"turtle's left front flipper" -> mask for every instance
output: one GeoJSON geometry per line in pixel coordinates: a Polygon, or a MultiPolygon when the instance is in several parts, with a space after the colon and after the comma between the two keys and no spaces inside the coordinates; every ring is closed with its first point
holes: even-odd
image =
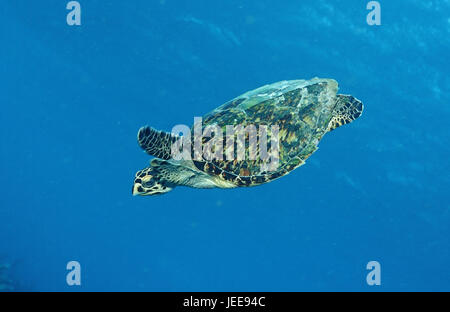
{"type": "Polygon", "coordinates": [[[168,160],[172,158],[171,154],[171,150],[172,146],[179,138],[173,134],[161,131],[159,131],[148,126],[145,126],[140,129],[137,136],[139,145],[150,155],[161,159],[168,160]]]}

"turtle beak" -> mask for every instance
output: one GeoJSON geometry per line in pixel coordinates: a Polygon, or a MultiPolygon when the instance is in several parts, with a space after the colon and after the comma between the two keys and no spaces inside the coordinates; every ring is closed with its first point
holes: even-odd
{"type": "Polygon", "coordinates": [[[140,194],[143,193],[139,191],[140,184],[136,183],[134,183],[132,189],[132,195],[135,196],[140,194]]]}

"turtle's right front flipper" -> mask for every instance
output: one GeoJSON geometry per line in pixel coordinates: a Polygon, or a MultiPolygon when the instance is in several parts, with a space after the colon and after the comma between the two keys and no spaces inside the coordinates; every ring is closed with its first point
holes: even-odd
{"type": "Polygon", "coordinates": [[[176,141],[179,137],[167,132],[159,131],[148,126],[145,126],[140,129],[137,136],[139,145],[150,155],[161,159],[168,160],[172,158],[171,151],[172,146],[176,141]]]}

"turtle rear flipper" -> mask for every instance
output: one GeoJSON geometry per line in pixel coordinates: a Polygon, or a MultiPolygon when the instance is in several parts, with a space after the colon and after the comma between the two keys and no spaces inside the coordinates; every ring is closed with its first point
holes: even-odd
{"type": "Polygon", "coordinates": [[[336,97],[336,103],[335,107],[333,111],[333,117],[329,123],[327,131],[331,131],[343,125],[350,123],[361,115],[363,110],[363,105],[361,101],[350,95],[346,95],[338,94],[336,97]]]}
{"type": "Polygon", "coordinates": [[[148,126],[145,126],[140,129],[137,136],[139,145],[150,155],[161,159],[168,160],[172,158],[171,154],[171,150],[172,146],[176,141],[179,137],[167,132],[159,131],[148,126]]]}

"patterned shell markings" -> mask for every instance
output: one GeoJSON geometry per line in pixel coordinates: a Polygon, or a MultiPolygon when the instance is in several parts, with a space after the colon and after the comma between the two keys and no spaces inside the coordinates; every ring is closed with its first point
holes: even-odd
{"type": "MultiPolygon", "coordinates": [[[[270,172],[262,171],[262,160],[248,160],[248,142],[245,147],[246,153],[245,160],[240,161],[234,160],[226,160],[194,161],[195,165],[201,170],[241,186],[248,186],[260,184],[283,176],[299,166],[315,151],[320,140],[327,130],[327,126],[331,119],[337,88],[337,82],[331,79],[313,79],[309,81],[301,80],[283,81],[250,91],[222,105],[203,117],[203,127],[216,124],[220,126],[225,138],[225,126],[239,124],[244,127],[248,125],[255,125],[257,129],[261,125],[267,125],[269,130],[271,125],[278,125],[280,138],[279,165],[277,170],[270,172]]],[[[268,144],[270,141],[270,131],[268,131],[268,144]]]]}

